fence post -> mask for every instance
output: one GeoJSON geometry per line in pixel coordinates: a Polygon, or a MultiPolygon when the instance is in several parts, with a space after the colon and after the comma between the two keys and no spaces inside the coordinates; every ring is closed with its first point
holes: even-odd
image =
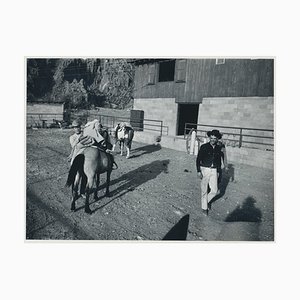
{"type": "Polygon", "coordinates": [[[243,147],[242,146],[242,128],[240,128],[240,133],[239,144],[239,148],[243,147]]]}

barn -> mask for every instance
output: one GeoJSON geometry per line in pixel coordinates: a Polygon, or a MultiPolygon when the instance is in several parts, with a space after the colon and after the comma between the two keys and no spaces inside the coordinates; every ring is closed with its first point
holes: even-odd
{"type": "Polygon", "coordinates": [[[158,119],[163,121],[165,137],[164,141],[172,140],[176,144],[174,148],[182,148],[183,143],[177,142],[182,138],[193,128],[203,134],[209,128],[219,126],[221,131],[229,134],[236,135],[237,142],[241,142],[241,133],[238,138],[238,133],[243,130],[244,146],[258,140],[257,145],[264,150],[273,150],[273,146],[268,139],[272,137],[274,126],[274,59],[238,58],[167,59],[135,59],[135,76],[134,109],[144,111],[144,119],[158,119]]]}
{"type": "Polygon", "coordinates": [[[209,122],[215,125],[219,124],[224,125],[248,126],[273,128],[274,66],[274,59],[136,59],[135,77],[134,109],[143,110],[146,118],[157,118],[163,120],[164,124],[169,127],[169,135],[184,135],[184,123],[206,123],[209,116],[209,122]],[[233,104],[231,112],[226,110],[225,104],[233,104]],[[236,111],[241,111],[237,119],[236,111]]]}
{"type": "Polygon", "coordinates": [[[26,113],[27,120],[26,122],[27,128],[36,127],[43,127],[43,128],[52,126],[57,125],[62,123],[64,119],[64,103],[49,103],[40,101],[38,102],[27,102],[26,113]]]}

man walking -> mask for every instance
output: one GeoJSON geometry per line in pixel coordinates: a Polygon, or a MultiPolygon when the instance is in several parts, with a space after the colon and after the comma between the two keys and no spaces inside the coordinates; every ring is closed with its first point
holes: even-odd
{"type": "Polygon", "coordinates": [[[216,196],[218,189],[218,175],[217,170],[221,168],[221,164],[222,150],[220,145],[218,145],[218,141],[221,137],[220,131],[216,130],[212,130],[207,133],[209,138],[209,142],[202,145],[201,146],[197,156],[196,165],[198,175],[201,180],[201,203],[202,211],[208,216],[209,205],[210,201],[216,196]],[[210,188],[210,190],[208,194],[208,184],[210,188]]]}

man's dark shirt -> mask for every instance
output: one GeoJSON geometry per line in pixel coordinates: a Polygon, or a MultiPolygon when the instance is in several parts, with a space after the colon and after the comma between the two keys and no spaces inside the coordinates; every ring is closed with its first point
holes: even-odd
{"type": "Polygon", "coordinates": [[[197,156],[196,164],[197,172],[200,172],[200,166],[207,167],[217,168],[221,168],[221,159],[222,153],[221,148],[219,145],[215,145],[215,147],[213,147],[209,142],[202,145],[201,146],[197,156]]]}

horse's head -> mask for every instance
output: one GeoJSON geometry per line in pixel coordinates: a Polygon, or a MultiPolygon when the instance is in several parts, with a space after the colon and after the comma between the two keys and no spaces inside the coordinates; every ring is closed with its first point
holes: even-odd
{"type": "Polygon", "coordinates": [[[119,127],[121,130],[125,128],[126,127],[126,123],[125,122],[121,122],[119,125],[119,127]]]}
{"type": "Polygon", "coordinates": [[[120,139],[124,139],[125,137],[126,132],[125,127],[120,127],[118,131],[117,132],[117,137],[120,141],[120,139]]]}

